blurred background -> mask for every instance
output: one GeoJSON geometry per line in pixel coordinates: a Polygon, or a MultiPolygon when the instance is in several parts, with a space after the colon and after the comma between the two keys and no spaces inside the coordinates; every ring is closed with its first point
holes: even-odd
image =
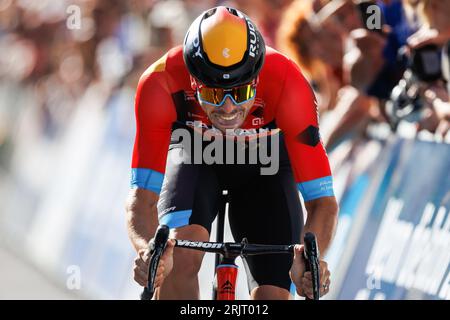
{"type": "MultiPolygon", "coordinates": [[[[137,299],[140,289],[132,278],[132,265],[135,253],[127,237],[124,209],[129,186],[131,157],[135,131],[134,98],[137,81],[144,70],[172,47],[181,43],[189,24],[204,10],[217,5],[230,5],[243,11],[255,21],[269,45],[288,55],[298,63],[318,96],[322,136],[331,161],[340,211],[339,224],[333,245],[327,254],[333,278],[329,299],[450,299],[450,127],[449,78],[450,0],[407,0],[363,1],[341,0],[271,0],[207,1],[185,0],[0,0],[0,299],[137,299]]],[[[210,299],[214,258],[207,255],[200,277],[202,298],[210,299]]],[[[248,298],[244,272],[241,268],[239,298],[248,298]]]]}

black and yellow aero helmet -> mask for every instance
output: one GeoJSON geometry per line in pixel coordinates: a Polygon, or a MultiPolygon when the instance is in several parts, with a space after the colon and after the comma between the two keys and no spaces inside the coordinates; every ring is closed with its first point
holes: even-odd
{"type": "Polygon", "coordinates": [[[203,12],[191,25],[185,37],[183,49],[184,61],[191,75],[203,85],[211,87],[230,88],[245,84],[255,79],[263,66],[265,54],[265,43],[259,31],[247,16],[234,8],[219,6],[203,12]]]}

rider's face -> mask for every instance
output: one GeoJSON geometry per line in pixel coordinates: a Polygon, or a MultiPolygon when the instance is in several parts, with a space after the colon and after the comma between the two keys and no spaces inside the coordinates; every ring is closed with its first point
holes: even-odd
{"type": "Polygon", "coordinates": [[[223,105],[219,107],[215,106],[199,101],[202,108],[207,115],[214,127],[220,130],[224,133],[231,128],[233,130],[241,127],[254,103],[254,99],[248,101],[240,105],[235,105],[230,97],[226,97],[226,99],[223,105]]]}

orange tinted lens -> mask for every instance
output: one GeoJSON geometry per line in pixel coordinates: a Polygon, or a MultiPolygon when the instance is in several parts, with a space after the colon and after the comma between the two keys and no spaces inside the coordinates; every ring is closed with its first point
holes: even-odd
{"type": "Polygon", "coordinates": [[[226,92],[222,89],[218,88],[211,88],[203,87],[199,89],[199,94],[201,99],[212,104],[220,104],[223,100],[225,93],[226,92]]]}
{"type": "Polygon", "coordinates": [[[251,84],[248,85],[242,86],[233,89],[232,91],[232,95],[235,101],[238,103],[244,102],[253,98],[257,89],[251,84]]]}

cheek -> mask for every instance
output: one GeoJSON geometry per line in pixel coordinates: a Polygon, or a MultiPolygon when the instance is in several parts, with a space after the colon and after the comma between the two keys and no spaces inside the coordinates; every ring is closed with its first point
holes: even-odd
{"type": "Polygon", "coordinates": [[[247,105],[245,105],[243,106],[244,112],[244,114],[246,117],[253,106],[254,103],[252,102],[247,105]]]}
{"type": "Polygon", "coordinates": [[[209,115],[214,109],[214,107],[210,106],[209,105],[200,103],[200,105],[202,109],[205,113],[205,114],[209,115]]]}

